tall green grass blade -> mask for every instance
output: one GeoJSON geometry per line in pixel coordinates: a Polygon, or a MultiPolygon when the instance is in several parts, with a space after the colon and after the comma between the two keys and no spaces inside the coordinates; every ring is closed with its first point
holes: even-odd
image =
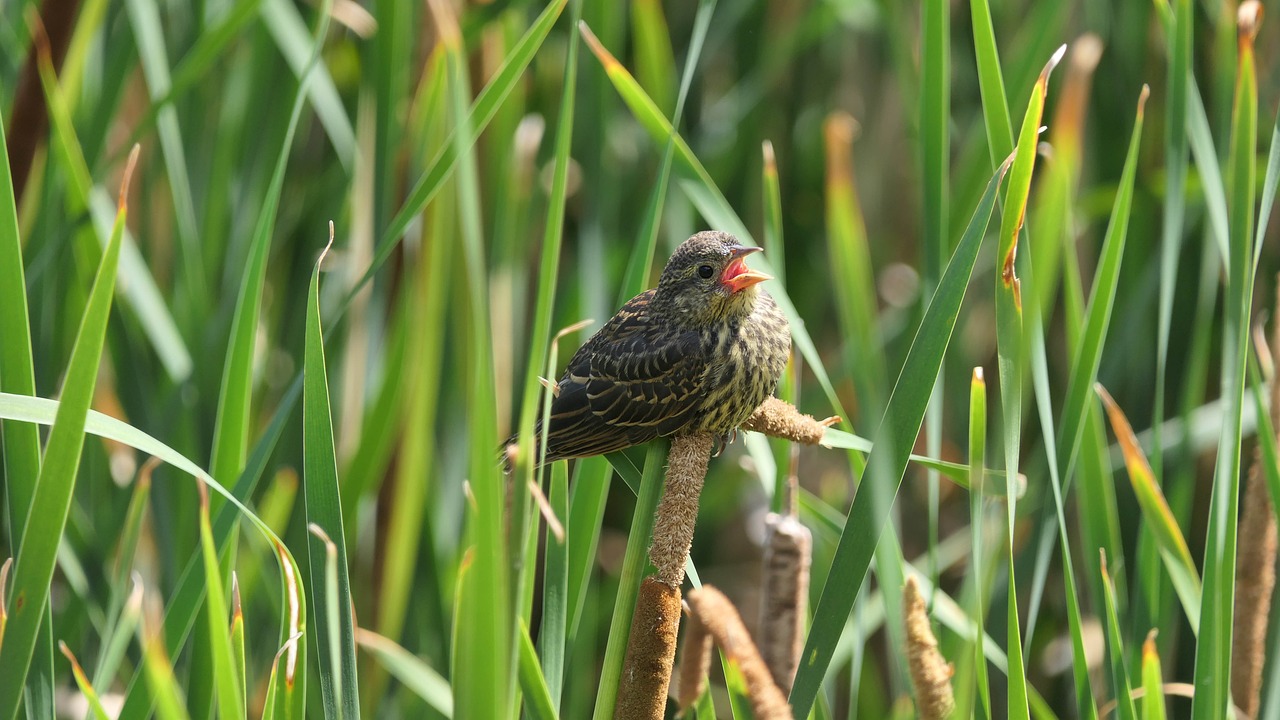
{"type": "Polygon", "coordinates": [[[40,469],[17,551],[9,613],[0,653],[0,711],[0,718],[16,718],[41,628],[48,617],[47,607],[58,547],[66,526],[85,436],[84,427],[96,384],[114,292],[121,240],[125,224],[128,178],[136,161],[135,150],[120,193],[120,206],[113,231],[96,274],[69,363],[58,412],[46,446],[45,461],[40,469]],[[39,518],[39,527],[33,527],[30,518],[39,518]]]}
{"type": "MultiPolygon", "coordinates": [[[[0,339],[0,391],[30,396],[36,395],[26,283],[17,212],[3,119],[0,117],[0,339]]],[[[9,549],[15,554],[19,552],[41,467],[40,443],[37,427],[22,423],[4,422],[0,424],[9,549]]],[[[53,712],[53,666],[51,610],[46,608],[27,683],[28,707],[35,715],[53,712]]],[[[0,596],[0,605],[8,600],[0,596]]]]}
{"type": "Polygon", "coordinates": [[[866,474],[852,505],[816,609],[790,697],[796,718],[806,717],[816,701],[820,685],[856,596],[850,589],[861,586],[899,486],[911,447],[917,434],[957,316],[995,200],[996,192],[1007,166],[1002,166],[992,178],[947,268],[925,314],[876,435],[876,449],[869,455],[866,474]]]}
{"type": "MultiPolygon", "coordinates": [[[[303,404],[304,496],[307,521],[312,531],[308,549],[313,615],[317,629],[321,686],[327,717],[359,718],[358,688],[356,674],[354,629],[346,548],[342,522],[324,346],[319,307],[319,272],[324,256],[323,252],[312,273],[308,292],[303,404]]],[[[332,244],[333,227],[330,223],[330,240],[332,244]]]]}
{"type": "Polygon", "coordinates": [[[669,446],[669,440],[661,439],[649,443],[635,508],[632,517],[621,575],[612,615],[604,659],[597,691],[593,719],[598,720],[613,717],[620,676],[638,590],[646,568],[648,541],[652,532],[657,505],[662,492],[664,467],[669,446]]]}
{"type": "MultiPolygon", "coordinates": [[[[1064,45],[1050,58],[1032,92],[1018,137],[1018,144],[1013,157],[997,249],[996,318],[998,358],[1006,480],[1011,483],[1018,470],[1021,439],[1023,368],[1026,363],[1021,282],[1016,273],[1017,245],[1023,230],[1028,195],[1037,152],[1038,137],[1050,74],[1065,51],[1064,45]]],[[[1008,607],[1008,629],[1010,666],[1008,696],[1010,717],[1024,718],[1029,715],[1016,594],[1010,592],[1008,607]]],[[[1011,484],[1007,503],[1008,533],[1009,585],[1016,588],[1013,566],[1013,534],[1016,521],[1016,503],[1013,499],[1014,493],[1011,484]]]]}
{"type": "Polygon", "coordinates": [[[219,718],[229,720],[245,716],[244,697],[239,673],[236,669],[231,638],[227,630],[229,618],[219,558],[212,534],[207,490],[201,484],[199,526],[200,541],[207,589],[207,617],[210,642],[207,647],[198,648],[197,652],[208,653],[213,674],[212,681],[215,692],[219,718]]]}
{"type": "Polygon", "coordinates": [[[1145,85],[1140,95],[1127,157],[1102,246],[1084,323],[1072,362],[1060,427],[1057,459],[1058,475],[1067,487],[1084,430],[1090,391],[1096,379],[1116,297],[1133,196],[1133,188],[1144,117],[1144,106],[1150,90],[1145,85]]]}
{"type": "MultiPolygon", "coordinates": [[[[524,609],[526,593],[533,590],[532,574],[537,564],[530,537],[536,535],[537,517],[533,511],[530,490],[536,482],[535,459],[545,458],[547,434],[542,434],[541,447],[534,447],[534,418],[541,404],[543,427],[549,427],[550,389],[540,386],[538,374],[541,370],[550,378],[556,377],[556,347],[549,340],[561,252],[574,125],[580,44],[578,34],[570,32],[569,43],[563,78],[561,101],[554,145],[554,166],[544,228],[538,290],[530,338],[532,343],[524,386],[523,402],[518,427],[522,450],[517,454],[512,480],[514,485],[509,535],[513,603],[523,627],[529,622],[524,609]]],[[[551,592],[551,623],[560,625],[552,636],[539,638],[554,647],[550,660],[555,675],[556,697],[559,693],[560,677],[565,635],[563,597],[551,592]]],[[[531,695],[524,651],[526,637],[512,637],[518,659],[517,674],[532,712],[540,712],[541,694],[531,695]]],[[[575,2],[571,10],[571,21],[581,18],[582,2],[575,2]]],[[[551,698],[544,679],[538,689],[551,698]]],[[[548,537],[548,554],[552,551],[552,539],[548,537]]]]}
{"type": "MultiPolygon", "coordinates": [[[[305,623],[305,603],[298,588],[300,574],[293,558],[273,531],[244,505],[253,491],[302,389],[301,381],[292,384],[231,491],[226,489],[195,463],[165,444],[117,419],[90,410],[86,423],[86,432],[115,440],[158,458],[204,482],[230,503],[214,514],[213,531],[222,553],[240,517],[246,517],[274,544],[281,569],[282,593],[291,608],[291,620],[282,627],[281,645],[297,634],[305,623]]],[[[205,588],[199,559],[192,556],[179,578],[164,615],[163,652],[175,655],[185,642],[203,602],[205,588]]],[[[56,402],[39,398],[26,398],[0,393],[0,416],[43,424],[51,423],[57,408],[56,402]]],[[[306,637],[297,637],[288,646],[289,671],[279,680],[291,690],[281,696],[279,702],[293,708],[299,718],[305,706],[305,673],[295,677],[293,668],[298,654],[306,655],[306,637]]],[[[149,685],[140,674],[136,674],[129,687],[120,717],[129,720],[148,716],[153,702],[149,685]]]]}
{"type": "Polygon", "coordinates": [[[972,0],[970,5],[977,69],[989,155],[992,166],[996,166],[1014,150],[1014,140],[1005,87],[1001,69],[988,0],[972,0]]]}
{"type": "MultiPolygon", "coordinates": [[[[234,477],[244,468],[248,449],[256,332],[262,304],[267,262],[286,169],[296,129],[304,107],[307,91],[313,72],[303,73],[267,191],[254,229],[247,261],[235,307],[219,393],[218,405],[209,473],[216,477],[234,477]]],[[[315,67],[327,24],[322,21],[314,45],[311,67],[315,67]]]]}
{"type": "Polygon", "coordinates": [[[472,151],[473,137],[467,102],[470,94],[461,39],[451,10],[442,3],[432,5],[446,53],[449,106],[455,126],[452,143],[457,163],[458,204],[468,292],[465,339],[469,367],[465,373],[469,446],[467,471],[471,497],[466,534],[472,563],[465,578],[459,578],[459,611],[454,618],[456,663],[453,676],[456,711],[461,717],[499,717],[508,713],[514,696],[511,686],[515,629],[504,523],[506,484],[491,450],[498,445],[492,340],[477,171],[472,151]]]}
{"type": "Polygon", "coordinates": [[[1105,605],[1105,619],[1107,646],[1107,654],[1110,660],[1113,689],[1116,705],[1116,717],[1120,720],[1137,720],[1137,715],[1132,698],[1132,686],[1129,676],[1116,607],[1114,585],[1108,572],[1105,552],[1101,552],[1099,569],[1103,582],[1105,605]]]}
{"type": "Polygon", "coordinates": [[[1233,114],[1227,192],[1230,216],[1225,299],[1225,322],[1223,338],[1222,391],[1226,406],[1216,463],[1203,566],[1205,594],[1201,608],[1194,678],[1195,692],[1191,715],[1197,720],[1223,717],[1229,710],[1229,688],[1224,679],[1230,677],[1242,432],[1241,423],[1254,273],[1254,219],[1257,106],[1257,90],[1253,44],[1262,8],[1254,2],[1241,5],[1238,22],[1239,52],[1233,114]]]}

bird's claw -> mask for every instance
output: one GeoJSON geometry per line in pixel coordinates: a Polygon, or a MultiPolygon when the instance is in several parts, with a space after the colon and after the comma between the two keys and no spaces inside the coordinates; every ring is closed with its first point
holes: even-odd
{"type": "Polygon", "coordinates": [[[831,427],[841,422],[842,418],[838,416],[831,416],[827,418],[820,421],[819,423],[822,427],[827,428],[831,427]]]}
{"type": "Polygon", "coordinates": [[[721,433],[713,435],[713,448],[712,457],[719,457],[726,447],[736,441],[738,429],[734,428],[725,433],[721,433]]]}

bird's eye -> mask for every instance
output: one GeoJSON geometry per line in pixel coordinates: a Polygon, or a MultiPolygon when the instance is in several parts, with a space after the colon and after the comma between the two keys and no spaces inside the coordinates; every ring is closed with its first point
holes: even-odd
{"type": "Polygon", "coordinates": [[[714,274],[714,268],[709,265],[701,265],[697,270],[699,276],[704,279],[710,279],[714,274]]]}

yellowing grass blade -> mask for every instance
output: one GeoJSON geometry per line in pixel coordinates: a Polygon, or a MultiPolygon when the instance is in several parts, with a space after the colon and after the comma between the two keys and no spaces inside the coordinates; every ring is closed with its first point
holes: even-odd
{"type": "Polygon", "coordinates": [[[1193,629],[1200,612],[1201,588],[1198,573],[1185,540],[1160,487],[1125,415],[1102,385],[1096,383],[1095,390],[1102,400],[1123,453],[1133,489],[1148,527],[1152,529],[1173,584],[1193,629]]]}

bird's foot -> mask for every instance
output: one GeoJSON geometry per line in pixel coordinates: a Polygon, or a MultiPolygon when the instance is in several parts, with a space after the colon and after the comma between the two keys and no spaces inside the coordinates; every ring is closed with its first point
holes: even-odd
{"type": "Polygon", "coordinates": [[[738,429],[734,428],[725,433],[721,433],[713,435],[713,448],[712,457],[717,457],[725,450],[727,446],[735,442],[738,434],[738,429]]]}

